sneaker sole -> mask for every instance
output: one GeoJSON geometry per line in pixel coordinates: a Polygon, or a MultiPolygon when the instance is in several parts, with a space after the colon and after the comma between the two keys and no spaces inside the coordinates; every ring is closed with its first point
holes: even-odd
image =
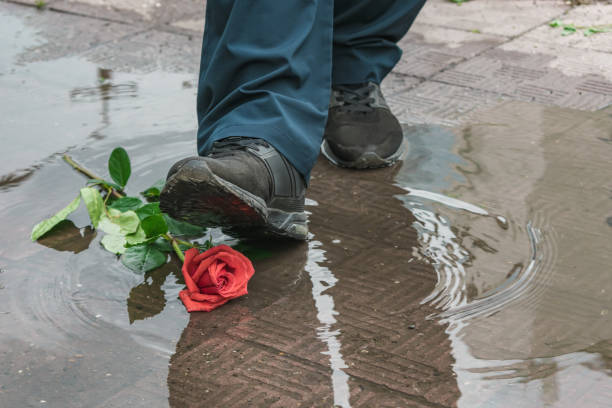
{"type": "Polygon", "coordinates": [[[407,153],[408,143],[404,137],[400,146],[396,152],[389,157],[383,158],[373,152],[367,152],[363,154],[355,160],[351,161],[346,161],[341,159],[335,155],[326,140],[324,139],[321,145],[321,152],[331,163],[337,166],[342,167],[356,169],[370,169],[388,167],[392,165],[403,157],[407,153]]]}
{"type": "Polygon", "coordinates": [[[305,212],[287,212],[279,209],[267,207],[265,201],[243,189],[217,176],[206,166],[206,174],[202,174],[201,168],[197,176],[183,167],[168,179],[161,195],[160,208],[174,218],[181,219],[199,225],[227,227],[241,235],[252,237],[266,235],[278,237],[286,237],[298,240],[306,240],[308,235],[307,218],[305,212]]]}

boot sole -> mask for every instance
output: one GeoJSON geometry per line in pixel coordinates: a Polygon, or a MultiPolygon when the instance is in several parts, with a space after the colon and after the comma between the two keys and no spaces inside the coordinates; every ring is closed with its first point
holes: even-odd
{"type": "Polygon", "coordinates": [[[197,174],[184,167],[179,170],[168,179],[160,197],[160,209],[174,218],[181,219],[197,225],[210,226],[217,226],[228,228],[242,236],[256,237],[265,236],[285,237],[300,240],[306,240],[308,235],[307,218],[305,212],[289,212],[267,206],[264,200],[214,174],[206,165],[203,171],[200,167],[197,174]]]}
{"type": "Polygon", "coordinates": [[[373,152],[367,152],[358,157],[356,160],[348,161],[342,159],[335,155],[326,140],[324,139],[321,145],[321,153],[333,164],[340,167],[355,169],[370,169],[388,167],[392,165],[403,157],[407,152],[408,144],[404,137],[397,151],[389,157],[383,158],[373,152]]]}

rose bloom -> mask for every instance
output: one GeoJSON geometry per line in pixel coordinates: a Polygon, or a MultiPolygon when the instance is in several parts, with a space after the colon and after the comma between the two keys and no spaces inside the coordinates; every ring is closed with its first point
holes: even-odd
{"type": "Polygon", "coordinates": [[[200,254],[196,248],[192,248],[186,251],[182,271],[187,288],[178,294],[189,312],[198,311],[210,311],[224,304],[230,300],[247,294],[247,283],[254,273],[254,269],[250,260],[239,252],[226,245],[218,245],[200,254]]]}

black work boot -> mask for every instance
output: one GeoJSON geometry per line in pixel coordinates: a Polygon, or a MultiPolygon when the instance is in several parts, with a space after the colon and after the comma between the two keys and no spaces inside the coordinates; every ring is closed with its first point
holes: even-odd
{"type": "Polygon", "coordinates": [[[231,228],[250,235],[265,233],[302,240],[306,239],[308,231],[304,209],[306,187],[303,178],[291,164],[273,147],[262,139],[241,137],[231,137],[215,142],[207,156],[186,158],[178,162],[170,169],[165,186],[160,197],[160,208],[174,218],[181,219],[200,225],[215,225],[231,228]]]}
{"type": "Polygon", "coordinates": [[[327,122],[322,149],[323,154],[333,163],[340,166],[359,169],[383,167],[393,164],[400,156],[402,152],[403,136],[401,127],[398,120],[391,112],[383,96],[379,86],[372,82],[362,84],[333,86],[327,122]]]}

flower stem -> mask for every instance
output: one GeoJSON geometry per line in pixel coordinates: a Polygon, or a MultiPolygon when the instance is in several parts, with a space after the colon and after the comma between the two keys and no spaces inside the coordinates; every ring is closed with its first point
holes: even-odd
{"type": "Polygon", "coordinates": [[[174,250],[179,259],[184,262],[185,256],[184,258],[184,254],[182,251],[179,246],[179,242],[181,243],[185,243],[191,245],[193,244],[189,243],[186,243],[188,242],[178,240],[169,233],[167,233],[162,235],[163,239],[164,238],[171,243],[172,247],[174,250]]]}
{"type": "Polygon", "coordinates": [[[184,253],[182,252],[176,239],[171,240],[172,246],[180,260],[184,262],[185,258],[184,253]]]}
{"type": "MultiPolygon", "coordinates": [[[[90,178],[94,179],[103,180],[94,173],[80,165],[75,161],[68,154],[64,154],[62,158],[76,170],[90,178]]],[[[124,195],[114,189],[111,189],[111,194],[116,198],[120,198],[124,196],[124,195]]]]}

